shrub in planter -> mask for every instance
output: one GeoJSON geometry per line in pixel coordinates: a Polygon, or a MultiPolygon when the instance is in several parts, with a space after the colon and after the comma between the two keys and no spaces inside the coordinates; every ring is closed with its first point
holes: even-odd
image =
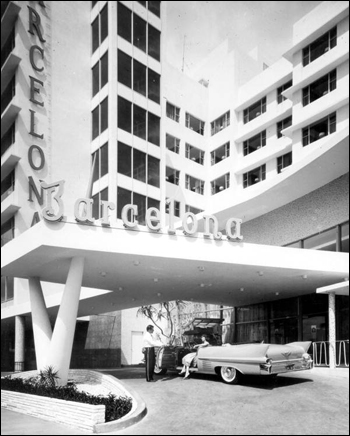
{"type": "Polygon", "coordinates": [[[49,397],[59,399],[95,405],[105,405],[105,421],[107,422],[121,418],[127,414],[132,408],[132,399],[129,397],[118,397],[110,393],[108,397],[91,395],[85,392],[78,391],[76,386],[73,382],[65,386],[57,386],[51,381],[56,379],[51,377],[52,374],[50,374],[48,382],[42,379],[41,375],[28,379],[5,377],[1,379],[1,389],[18,392],[49,397]]]}

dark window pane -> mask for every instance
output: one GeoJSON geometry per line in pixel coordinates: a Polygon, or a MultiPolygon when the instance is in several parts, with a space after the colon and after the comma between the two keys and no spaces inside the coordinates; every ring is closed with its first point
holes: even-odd
{"type": "Polygon", "coordinates": [[[126,131],[131,133],[131,103],[123,98],[122,97],[118,97],[118,127],[126,131]]]}
{"type": "Polygon", "coordinates": [[[133,134],[143,139],[146,139],[146,111],[140,107],[136,105],[134,105],[133,122],[133,134]]]}
{"type": "Polygon", "coordinates": [[[150,11],[159,17],[160,17],[160,1],[148,1],[148,7],[149,11],[150,11]]]}
{"type": "Polygon", "coordinates": [[[97,62],[97,63],[92,69],[92,94],[93,96],[97,94],[99,91],[99,62],[97,62]]]}
{"type": "Polygon", "coordinates": [[[131,88],[131,57],[119,50],[118,51],[118,81],[128,87],[131,88]]]}
{"type": "Polygon", "coordinates": [[[145,7],[146,7],[146,1],[138,1],[138,3],[139,3],[145,7]]]}
{"type": "Polygon", "coordinates": [[[92,156],[93,173],[93,177],[92,181],[94,182],[98,180],[100,176],[99,175],[99,150],[97,150],[92,156]]]}
{"type": "Polygon", "coordinates": [[[146,52],[146,22],[138,16],[139,15],[134,14],[134,23],[133,40],[133,44],[141,50],[145,52],[146,52]]]}
{"type": "Polygon", "coordinates": [[[152,57],[159,61],[160,61],[160,32],[156,29],[150,25],[148,25],[148,55],[152,57]]]}
{"type": "Polygon", "coordinates": [[[100,150],[101,158],[100,157],[101,162],[100,177],[102,177],[106,174],[108,173],[108,143],[107,143],[103,145],[100,150]]]}
{"type": "Polygon", "coordinates": [[[93,203],[92,210],[92,214],[93,218],[98,219],[100,218],[99,209],[100,209],[99,198],[99,193],[98,193],[93,196],[92,197],[93,203]]]}
{"type": "Polygon", "coordinates": [[[94,21],[92,24],[92,52],[94,52],[99,46],[99,15],[94,21]]]}
{"type": "Polygon", "coordinates": [[[304,249],[311,249],[327,251],[336,251],[336,227],[331,229],[324,232],[311,237],[304,240],[304,249]]]}
{"type": "Polygon", "coordinates": [[[99,134],[99,106],[98,106],[93,110],[92,115],[92,139],[96,138],[99,134]]]}
{"type": "MultiPolygon", "coordinates": [[[[118,187],[117,192],[117,218],[121,219],[121,213],[124,206],[128,204],[131,204],[131,191],[118,187]]],[[[130,215],[129,218],[130,220],[130,215]]]]}
{"type": "Polygon", "coordinates": [[[101,104],[101,132],[102,132],[108,128],[108,98],[105,98],[101,104]]]}
{"type": "Polygon", "coordinates": [[[145,182],[146,182],[146,154],[136,149],[133,149],[133,178],[140,181],[145,182]]]}
{"type": "Polygon", "coordinates": [[[132,176],[131,171],[131,147],[123,143],[119,142],[118,143],[118,173],[131,177],[132,176]]]}
{"type": "Polygon", "coordinates": [[[159,159],[156,158],[152,156],[148,155],[148,183],[154,186],[159,187],[160,185],[160,170],[159,159]]]}
{"type": "Polygon", "coordinates": [[[156,103],[160,103],[160,75],[156,73],[152,70],[148,68],[148,98],[156,102],[156,103]]]}
{"type": "Polygon", "coordinates": [[[132,15],[131,11],[119,2],[118,3],[118,35],[130,42],[131,42],[131,15],[132,15]]]}
{"type": "Polygon", "coordinates": [[[140,225],[144,225],[146,224],[145,220],[146,208],[146,197],[142,195],[135,193],[133,195],[133,204],[138,206],[138,212],[137,219],[140,225]]]}
{"type": "Polygon", "coordinates": [[[101,19],[100,23],[101,27],[101,44],[104,40],[108,35],[108,10],[107,5],[108,7],[108,2],[107,4],[103,9],[101,12],[101,19]]]}
{"type": "Polygon", "coordinates": [[[101,59],[101,90],[108,82],[108,51],[101,59]]]}
{"type": "Polygon", "coordinates": [[[133,83],[133,87],[134,91],[138,92],[143,95],[146,96],[146,66],[142,64],[134,59],[134,68],[133,83]]]}
{"type": "Polygon", "coordinates": [[[150,112],[148,112],[148,141],[154,144],[159,146],[160,144],[160,121],[159,117],[156,116],[150,112]]]}
{"type": "Polygon", "coordinates": [[[147,202],[147,207],[149,208],[153,207],[158,209],[159,211],[160,209],[160,201],[158,200],[156,200],[152,198],[148,197],[147,202]]]}

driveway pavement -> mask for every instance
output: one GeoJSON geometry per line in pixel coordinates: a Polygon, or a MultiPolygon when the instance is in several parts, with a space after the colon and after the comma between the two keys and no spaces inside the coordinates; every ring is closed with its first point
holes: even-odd
{"type": "MultiPolygon", "coordinates": [[[[280,375],[275,379],[264,377],[247,377],[240,386],[225,385],[215,376],[208,376],[196,374],[185,380],[173,373],[158,377],[156,383],[146,383],[144,376],[144,368],[130,367],[119,369],[102,371],[115,376],[128,386],[137,391],[147,404],[148,412],[142,421],[124,430],[105,434],[114,435],[271,435],[349,435],[349,370],[342,368],[331,370],[327,368],[318,368],[308,371],[285,375],[280,375]]],[[[77,435],[88,434],[71,428],[19,414],[2,409],[2,435],[27,435],[46,434],[77,435]]]]}

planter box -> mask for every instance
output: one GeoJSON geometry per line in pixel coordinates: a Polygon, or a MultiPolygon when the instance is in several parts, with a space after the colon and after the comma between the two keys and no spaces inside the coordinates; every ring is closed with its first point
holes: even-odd
{"type": "Polygon", "coordinates": [[[14,392],[12,391],[1,390],[1,407],[17,412],[29,415],[46,420],[73,426],[80,429],[92,432],[96,432],[96,425],[105,423],[105,405],[93,405],[34,395],[14,392]]]}

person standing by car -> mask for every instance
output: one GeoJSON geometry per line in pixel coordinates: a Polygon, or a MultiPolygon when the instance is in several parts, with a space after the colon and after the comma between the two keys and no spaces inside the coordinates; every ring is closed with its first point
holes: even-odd
{"type": "Polygon", "coordinates": [[[147,382],[151,382],[155,381],[153,378],[155,362],[155,352],[154,347],[160,347],[164,344],[159,340],[158,340],[153,337],[154,329],[154,325],[148,325],[145,333],[143,339],[143,350],[145,357],[146,374],[146,378],[147,382]]]}
{"type": "Polygon", "coordinates": [[[184,380],[188,378],[190,374],[189,369],[193,361],[193,366],[197,366],[197,359],[198,349],[201,348],[205,347],[209,345],[209,341],[208,343],[206,334],[201,336],[202,343],[196,345],[192,348],[196,349],[196,352],[190,353],[184,356],[182,360],[183,366],[182,371],[178,374],[182,374],[185,373],[184,380]]]}

